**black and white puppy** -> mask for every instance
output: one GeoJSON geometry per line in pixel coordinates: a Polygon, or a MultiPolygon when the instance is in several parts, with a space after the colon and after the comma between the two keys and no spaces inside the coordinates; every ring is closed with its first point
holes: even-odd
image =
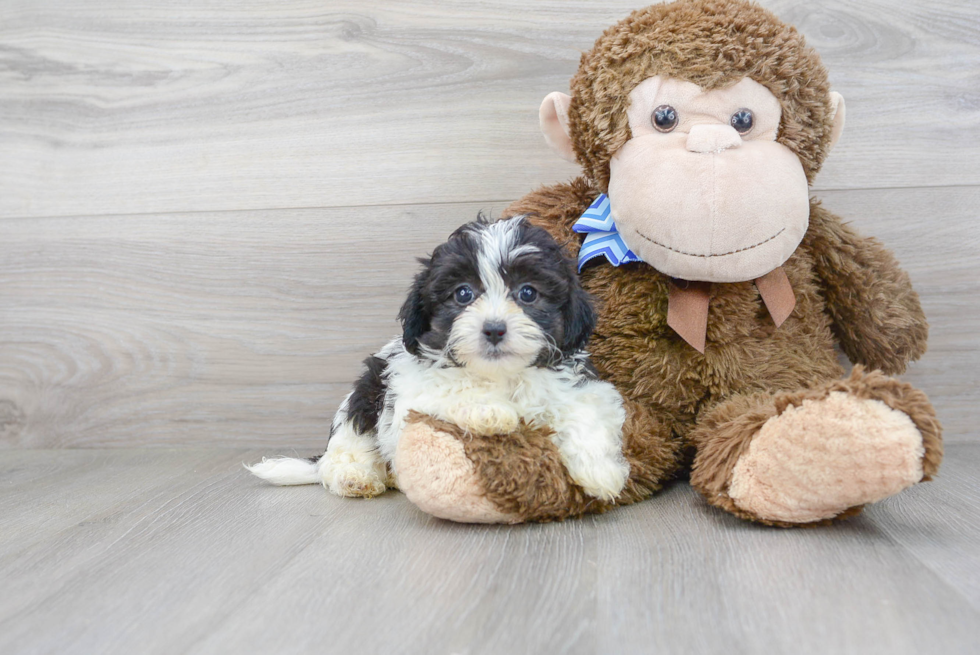
{"type": "Polygon", "coordinates": [[[520,420],[553,429],[555,443],[572,478],[591,496],[611,500],[622,491],[630,469],[622,453],[621,433],[625,417],[621,397],[611,384],[596,379],[584,348],[596,321],[589,295],[579,285],[575,266],[549,234],[519,217],[493,222],[479,219],[458,229],[426,259],[399,314],[404,332],[365,362],[367,369],[335,414],[326,453],[313,460],[285,458],[267,459],[248,468],[255,475],[279,485],[321,483],[336,495],[370,497],[395,486],[394,453],[410,409],[450,422],[466,430],[485,435],[509,433],[517,428],[520,420]]]}

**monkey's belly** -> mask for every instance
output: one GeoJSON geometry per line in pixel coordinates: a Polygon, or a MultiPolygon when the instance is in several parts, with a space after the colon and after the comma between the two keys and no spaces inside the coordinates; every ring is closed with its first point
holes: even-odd
{"type": "Polygon", "coordinates": [[[645,276],[634,268],[621,275],[602,275],[604,286],[585,285],[596,295],[603,310],[590,348],[597,370],[627,397],[663,410],[679,421],[692,420],[703,408],[732,395],[762,391],[798,390],[843,375],[837,357],[835,342],[821,296],[814,284],[806,261],[794,257],[784,268],[792,281],[797,304],[789,318],[777,329],[753,282],[714,285],[712,290],[704,355],[689,345],[666,324],[667,288],[663,277],[651,269],[645,276]],[[650,299],[646,305],[637,302],[638,295],[650,299]]]}

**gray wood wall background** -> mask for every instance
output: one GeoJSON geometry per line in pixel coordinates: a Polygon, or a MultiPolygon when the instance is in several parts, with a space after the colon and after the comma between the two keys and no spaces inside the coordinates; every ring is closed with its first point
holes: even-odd
{"type": "MultiPolygon", "coordinates": [[[[578,171],[550,153],[537,130],[537,105],[548,91],[566,90],[580,55],[604,29],[643,2],[560,0],[541,1],[198,0],[150,5],[110,1],[7,0],[0,5],[0,448],[151,446],[321,447],[332,412],[366,355],[398,330],[394,318],[418,257],[479,210],[496,211],[540,184],[568,179],[578,171]]],[[[847,129],[814,187],[827,206],[892,247],[913,277],[932,323],[930,352],[905,376],[932,396],[951,441],[976,441],[980,369],[980,4],[972,1],[840,0],[766,0],[762,3],[798,27],[822,56],[835,87],[847,100],[847,129]]]]}

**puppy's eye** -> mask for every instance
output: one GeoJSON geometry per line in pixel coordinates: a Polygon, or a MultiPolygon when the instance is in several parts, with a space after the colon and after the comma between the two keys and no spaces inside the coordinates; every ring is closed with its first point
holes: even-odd
{"type": "Polygon", "coordinates": [[[530,285],[523,285],[518,293],[518,299],[524,303],[532,303],[537,298],[538,294],[537,290],[530,285]]]}
{"type": "Polygon", "coordinates": [[[671,105],[662,105],[654,109],[651,119],[652,124],[658,131],[666,133],[671,132],[677,125],[679,121],[677,112],[671,105]]]}
{"type": "Polygon", "coordinates": [[[474,293],[469,285],[462,285],[454,291],[454,298],[457,303],[461,305],[466,305],[472,302],[474,298],[474,293]]]}
{"type": "Polygon", "coordinates": [[[754,124],[754,117],[752,112],[747,109],[740,109],[730,117],[730,125],[740,134],[746,134],[751,131],[754,124]]]}

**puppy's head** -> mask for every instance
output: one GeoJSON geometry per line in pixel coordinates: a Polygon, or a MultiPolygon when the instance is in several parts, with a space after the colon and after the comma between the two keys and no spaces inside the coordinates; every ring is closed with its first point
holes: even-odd
{"type": "Polygon", "coordinates": [[[533,365],[550,365],[584,347],[595,324],[595,314],[588,294],[580,286],[574,265],[545,230],[532,226],[521,216],[491,223],[481,218],[460,228],[426,260],[401,311],[405,347],[410,353],[434,359],[443,358],[487,375],[511,372],[533,365]]]}

